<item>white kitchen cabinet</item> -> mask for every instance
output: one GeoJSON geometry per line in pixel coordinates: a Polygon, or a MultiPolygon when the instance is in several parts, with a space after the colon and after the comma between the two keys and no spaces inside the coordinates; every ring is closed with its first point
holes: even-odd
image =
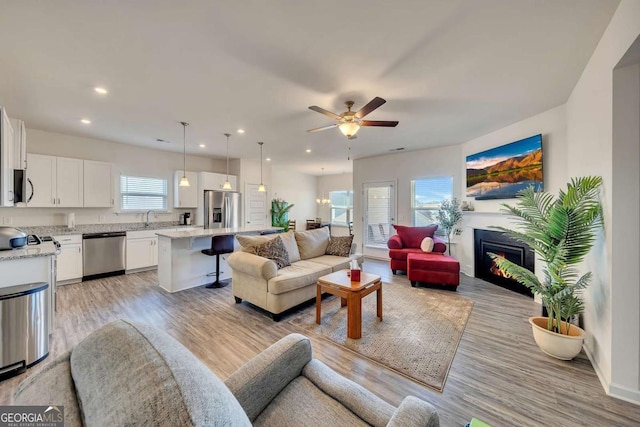
{"type": "Polygon", "coordinates": [[[83,160],[79,159],[67,158],[36,154],[28,153],[27,158],[28,167],[27,176],[33,186],[33,197],[27,206],[31,207],[83,207],[83,160]]]}
{"type": "MultiPolygon", "coordinates": [[[[203,181],[201,186],[203,190],[214,190],[221,191],[225,181],[227,177],[226,174],[215,173],[207,172],[200,172],[200,179],[203,181]]],[[[229,175],[229,180],[233,189],[227,191],[237,191],[236,176],[232,175],[229,175]]]]}
{"type": "Polygon", "coordinates": [[[13,206],[13,179],[14,157],[14,132],[10,121],[4,108],[0,108],[0,131],[2,134],[0,138],[0,170],[2,175],[0,177],[0,206],[13,206]]]}
{"type": "Polygon", "coordinates": [[[141,230],[127,232],[126,249],[126,270],[129,271],[145,268],[151,268],[157,266],[158,262],[158,238],[156,234],[159,230],[141,230]]]}
{"type": "Polygon", "coordinates": [[[27,160],[29,167],[27,170],[27,177],[33,185],[33,196],[28,204],[29,207],[55,207],[57,199],[56,188],[56,157],[52,156],[35,154],[28,153],[27,160]]]}
{"type": "Polygon", "coordinates": [[[62,282],[81,281],[83,274],[82,235],[67,235],[63,236],[52,236],[61,244],[60,252],[57,256],[57,266],[56,279],[58,283],[62,282]]]}
{"type": "Polygon", "coordinates": [[[114,194],[113,169],[111,163],[87,160],[84,160],[84,168],[83,172],[84,176],[84,197],[84,207],[110,207],[114,206],[114,194]]]}
{"type": "Polygon", "coordinates": [[[184,171],[175,171],[174,176],[174,208],[196,208],[198,204],[198,173],[186,171],[186,175],[190,183],[190,187],[180,187],[179,183],[184,174],[184,171]]]}
{"type": "Polygon", "coordinates": [[[26,130],[25,126],[24,121],[16,119],[10,119],[12,126],[14,134],[13,144],[14,158],[13,169],[27,169],[26,146],[26,130]]]}

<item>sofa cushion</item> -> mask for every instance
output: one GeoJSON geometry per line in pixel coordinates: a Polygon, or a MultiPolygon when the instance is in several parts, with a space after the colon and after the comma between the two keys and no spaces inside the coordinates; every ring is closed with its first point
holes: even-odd
{"type": "Polygon", "coordinates": [[[356,259],[360,265],[362,262],[362,256],[359,254],[355,254],[349,257],[342,257],[331,255],[324,255],[320,257],[312,258],[311,262],[322,264],[331,267],[332,271],[336,271],[348,269],[350,268],[350,263],[352,259],[356,259]]]}
{"type": "Polygon", "coordinates": [[[331,267],[311,261],[301,260],[287,267],[278,270],[277,276],[269,280],[267,286],[267,291],[272,294],[279,294],[303,287],[316,284],[319,277],[333,272],[331,267]]]}
{"type": "Polygon", "coordinates": [[[294,231],[291,230],[284,233],[279,234],[285,246],[288,253],[290,263],[293,263],[301,260],[300,253],[298,249],[297,240],[296,242],[294,231]]]}
{"type": "Polygon", "coordinates": [[[250,247],[258,245],[275,238],[279,236],[279,234],[269,234],[265,235],[236,235],[236,238],[241,246],[243,251],[247,252],[251,252],[250,247]]]}
{"type": "Polygon", "coordinates": [[[426,253],[424,252],[419,248],[405,248],[403,249],[390,249],[389,252],[389,256],[391,259],[398,260],[406,261],[408,253],[417,253],[422,254],[426,253]]]}
{"type": "Polygon", "coordinates": [[[19,385],[14,394],[14,404],[19,405],[35,405],[48,406],[52,404],[64,406],[64,425],[67,427],[82,426],[82,415],[79,406],[71,374],[70,363],[70,352],[67,352],[48,364],[41,370],[30,376],[23,382],[19,385]],[[55,402],[50,398],[55,395],[55,402]]]}
{"type": "Polygon", "coordinates": [[[318,388],[307,378],[300,376],[287,385],[263,411],[254,422],[254,426],[316,426],[320,425],[333,426],[370,426],[368,424],[339,402],[318,388]]]}
{"type": "Polygon", "coordinates": [[[330,237],[330,232],[328,227],[322,227],[317,229],[300,232],[295,232],[295,236],[299,250],[301,259],[304,260],[324,255],[328,246],[330,237]]]}
{"type": "Polygon", "coordinates": [[[393,226],[397,232],[398,235],[402,241],[404,248],[420,248],[421,241],[426,237],[433,237],[438,227],[437,223],[423,227],[412,227],[397,225],[393,226]]]}
{"type": "Polygon", "coordinates": [[[326,255],[333,255],[341,257],[346,257],[350,254],[353,237],[353,234],[348,236],[330,237],[329,243],[325,252],[326,255]]]}
{"type": "Polygon", "coordinates": [[[250,422],[236,399],[224,384],[188,350],[173,338],[151,326],[119,320],[105,326],[94,332],[75,347],[71,355],[71,370],[85,425],[115,425],[200,426],[208,425],[251,426],[250,422]]]}
{"type": "Polygon", "coordinates": [[[261,244],[249,247],[247,251],[254,254],[274,261],[279,268],[283,268],[290,265],[289,256],[282,239],[278,235],[278,237],[267,241],[261,244]]]}

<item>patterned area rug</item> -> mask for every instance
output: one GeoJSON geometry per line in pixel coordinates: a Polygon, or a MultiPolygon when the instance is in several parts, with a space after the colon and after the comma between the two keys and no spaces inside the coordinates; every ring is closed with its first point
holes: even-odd
{"type": "Polygon", "coordinates": [[[346,338],[346,307],[340,307],[340,298],[333,296],[322,299],[322,321],[320,326],[315,323],[315,304],[293,318],[288,322],[305,331],[321,335],[333,342],[381,364],[390,369],[437,391],[442,391],[452,362],[472,308],[473,302],[453,292],[421,288],[412,288],[408,285],[383,283],[383,319],[381,323],[376,316],[376,301],[375,292],[364,298],[362,302],[362,338],[358,340],[346,338]]]}

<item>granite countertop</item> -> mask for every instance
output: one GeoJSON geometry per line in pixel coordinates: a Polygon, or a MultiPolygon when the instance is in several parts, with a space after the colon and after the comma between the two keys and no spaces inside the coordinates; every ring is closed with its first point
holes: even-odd
{"type": "Polygon", "coordinates": [[[172,239],[182,239],[202,237],[210,237],[216,235],[225,235],[248,234],[256,234],[265,231],[281,231],[283,227],[250,226],[246,227],[205,229],[201,228],[197,229],[180,231],[171,231],[157,232],[157,236],[166,237],[172,239]]]}
{"type": "Polygon", "coordinates": [[[199,227],[192,225],[180,225],[176,222],[152,222],[148,228],[141,222],[133,223],[97,224],[91,224],[79,225],[72,229],[65,226],[40,226],[18,227],[28,234],[35,234],[39,236],[50,236],[73,235],[89,233],[114,232],[127,231],[150,230],[154,230],[172,228],[188,228],[199,227]]]}
{"type": "Polygon", "coordinates": [[[18,259],[35,257],[52,256],[56,254],[57,248],[53,242],[44,242],[39,245],[30,245],[17,249],[0,251],[0,262],[14,260],[18,259]]]}

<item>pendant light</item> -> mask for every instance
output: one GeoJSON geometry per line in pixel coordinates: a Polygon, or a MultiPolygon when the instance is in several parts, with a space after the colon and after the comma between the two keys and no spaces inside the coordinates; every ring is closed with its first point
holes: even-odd
{"type": "Polygon", "coordinates": [[[262,192],[266,192],[266,187],[264,186],[262,176],[263,176],[262,172],[263,172],[262,162],[263,152],[263,142],[257,142],[260,146],[260,184],[257,191],[262,192]]]}
{"type": "Polygon", "coordinates": [[[324,168],[321,168],[322,172],[322,178],[321,176],[322,182],[322,187],[321,185],[322,190],[321,194],[321,198],[316,199],[316,203],[319,204],[325,205],[330,203],[330,200],[324,197],[324,184],[323,180],[324,176],[324,168]]]}
{"type": "Polygon", "coordinates": [[[226,180],[223,185],[222,189],[225,190],[231,190],[232,188],[231,184],[229,180],[229,137],[232,135],[228,133],[223,134],[225,135],[227,140],[226,151],[226,163],[227,161],[226,168],[227,166],[226,175],[226,180]]]}
{"type": "Polygon", "coordinates": [[[183,121],[179,123],[181,123],[183,127],[183,176],[180,181],[179,184],[180,187],[190,187],[190,184],[188,179],[186,176],[186,127],[190,124],[188,123],[183,121]]]}

